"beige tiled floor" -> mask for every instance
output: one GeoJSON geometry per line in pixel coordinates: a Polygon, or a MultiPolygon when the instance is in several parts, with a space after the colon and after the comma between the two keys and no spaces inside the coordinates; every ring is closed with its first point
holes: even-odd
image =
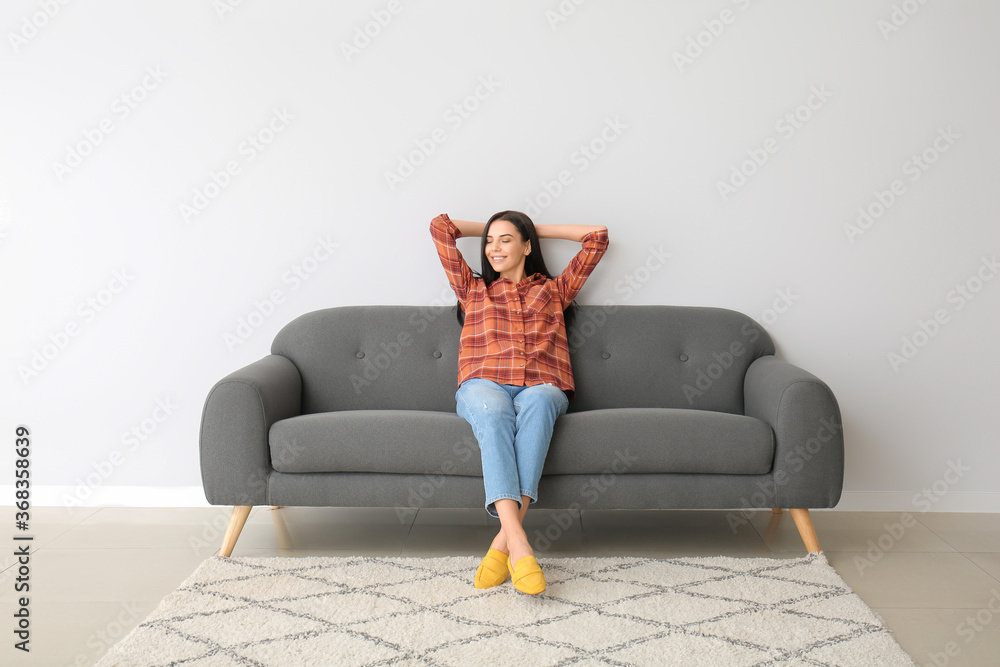
{"type": "MultiPolygon", "coordinates": [[[[205,559],[218,552],[230,508],[43,508],[34,508],[30,563],[32,653],[27,657],[5,641],[0,665],[89,666],[141,621],[205,559]]],[[[921,665],[1000,666],[1000,514],[974,514],[812,511],[816,532],[828,561],[864,601],[883,617],[902,647],[921,665]]],[[[540,509],[528,512],[525,526],[543,568],[545,555],[564,557],[624,554],[653,557],[708,555],[787,558],[806,554],[789,513],[706,511],[585,511],[580,515],[540,509]]],[[[423,509],[416,513],[377,508],[254,508],[232,555],[236,556],[375,555],[431,556],[484,554],[500,524],[480,510],[423,509]]],[[[12,630],[17,568],[10,548],[0,562],[0,594],[8,639],[12,630]]],[[[5,507],[2,518],[13,520],[13,508],[5,507]]]]}

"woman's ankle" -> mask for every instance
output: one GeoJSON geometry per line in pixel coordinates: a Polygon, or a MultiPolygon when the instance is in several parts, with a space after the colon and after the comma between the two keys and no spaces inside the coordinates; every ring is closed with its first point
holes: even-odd
{"type": "Polygon", "coordinates": [[[534,553],[530,543],[526,542],[512,545],[507,552],[508,553],[512,564],[515,565],[518,561],[527,556],[533,555],[534,553]]]}
{"type": "Polygon", "coordinates": [[[533,550],[527,537],[527,535],[523,533],[512,540],[508,540],[502,529],[494,539],[491,544],[491,548],[496,549],[507,554],[511,554],[511,545],[519,553],[523,552],[529,555],[533,554],[533,550]]]}
{"type": "Polygon", "coordinates": [[[490,547],[491,548],[498,550],[504,553],[509,553],[509,551],[506,538],[502,530],[494,539],[490,547]]]}

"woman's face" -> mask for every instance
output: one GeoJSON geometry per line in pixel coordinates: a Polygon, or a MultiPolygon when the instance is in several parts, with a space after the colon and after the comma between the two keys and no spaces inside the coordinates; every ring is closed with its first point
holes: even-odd
{"type": "Polygon", "coordinates": [[[530,251],[530,241],[522,241],[520,233],[512,222],[505,220],[496,220],[489,225],[486,241],[486,256],[497,273],[518,273],[518,266],[523,265],[525,258],[530,251]]]}

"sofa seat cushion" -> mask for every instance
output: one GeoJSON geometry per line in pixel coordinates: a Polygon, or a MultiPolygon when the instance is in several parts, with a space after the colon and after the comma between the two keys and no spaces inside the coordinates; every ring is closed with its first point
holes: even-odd
{"type": "MultiPolygon", "coordinates": [[[[611,408],[564,414],[557,420],[543,471],[544,475],[587,475],[605,472],[642,473],[763,474],[770,472],[774,451],[774,434],[770,426],[758,419],[721,412],[672,408],[611,408]]],[[[376,472],[410,474],[483,476],[479,446],[468,423],[455,413],[420,410],[345,410],[304,415],[275,422],[269,434],[272,468],[283,473],[351,472],[376,472]]]]}
{"type": "Polygon", "coordinates": [[[417,410],[345,410],[304,415],[278,421],[271,426],[269,439],[272,467],[282,473],[363,472],[417,474],[446,474],[472,476],[482,476],[478,445],[467,422],[455,413],[417,410]]]}
{"type": "MultiPolygon", "coordinates": [[[[769,425],[755,418],[710,411],[666,408],[617,408],[568,413],[557,420],[542,474],[596,474],[609,471],[633,473],[762,474],[770,472],[774,453],[774,435],[769,425]]],[[[278,421],[272,425],[269,436],[272,467],[282,473],[362,472],[482,476],[480,449],[469,424],[455,413],[412,410],[352,410],[310,414],[278,421]]]]}
{"type": "Polygon", "coordinates": [[[611,408],[570,413],[558,419],[542,474],[591,474],[610,471],[627,473],[766,474],[771,471],[775,448],[774,433],[770,426],[760,419],[727,413],[700,410],[669,408],[611,408]]]}

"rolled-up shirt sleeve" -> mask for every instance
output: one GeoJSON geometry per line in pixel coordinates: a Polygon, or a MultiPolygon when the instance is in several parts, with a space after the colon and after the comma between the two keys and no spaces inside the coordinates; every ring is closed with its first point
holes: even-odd
{"type": "Polygon", "coordinates": [[[574,299],[606,251],[609,243],[609,237],[606,229],[587,233],[581,238],[582,247],[556,280],[560,297],[565,307],[574,299]]]}
{"type": "Polygon", "coordinates": [[[454,224],[446,214],[442,214],[431,220],[430,231],[441,262],[450,283],[463,309],[467,310],[466,306],[470,287],[474,280],[473,273],[462,255],[457,248],[456,239],[461,237],[461,232],[454,224]]]}

